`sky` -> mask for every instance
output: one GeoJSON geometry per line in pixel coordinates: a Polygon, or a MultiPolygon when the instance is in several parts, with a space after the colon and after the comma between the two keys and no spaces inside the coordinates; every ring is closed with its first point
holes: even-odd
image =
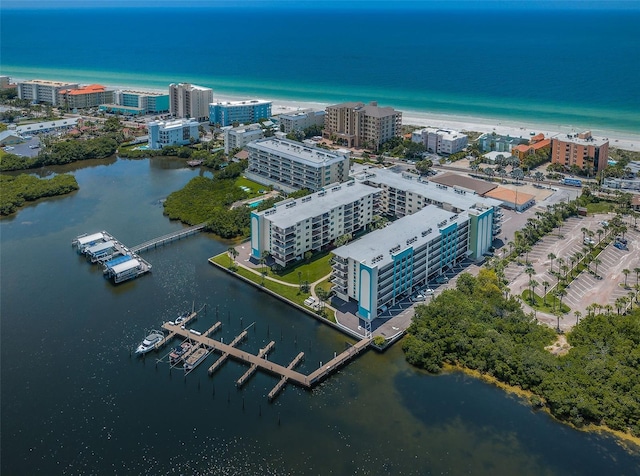
{"type": "Polygon", "coordinates": [[[640,1],[636,0],[54,0],[0,0],[1,9],[26,9],[97,8],[166,7],[174,7],[257,8],[266,8],[303,9],[308,8],[373,9],[404,9],[431,8],[526,9],[554,8],[567,9],[640,9],[640,1]]]}

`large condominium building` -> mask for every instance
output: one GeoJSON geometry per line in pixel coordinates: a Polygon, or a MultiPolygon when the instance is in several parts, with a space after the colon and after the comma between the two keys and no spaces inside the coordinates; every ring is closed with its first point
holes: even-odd
{"type": "Polygon", "coordinates": [[[160,149],[166,146],[179,145],[186,145],[192,142],[197,142],[199,138],[199,124],[197,120],[193,119],[180,119],[171,121],[153,121],[148,123],[149,137],[149,149],[160,149]]]}
{"type": "Polygon", "coordinates": [[[428,152],[444,155],[448,155],[462,151],[467,146],[468,142],[467,136],[459,132],[451,130],[431,128],[426,128],[412,132],[412,142],[423,144],[428,152]]]}
{"type": "Polygon", "coordinates": [[[213,100],[213,93],[212,89],[195,85],[188,83],[169,84],[169,109],[171,114],[177,118],[194,118],[201,122],[208,120],[209,114],[209,105],[213,100]]]}
{"type": "Polygon", "coordinates": [[[268,119],[271,115],[272,102],[261,100],[244,100],[246,101],[226,102],[220,102],[209,104],[209,120],[210,124],[217,124],[223,127],[236,123],[240,124],[245,123],[253,123],[257,122],[261,119],[268,119]]]}
{"type": "Polygon", "coordinates": [[[324,126],[325,115],[325,111],[316,111],[309,109],[287,114],[281,114],[277,116],[277,120],[279,121],[280,131],[286,134],[295,131],[301,131],[313,126],[324,126]]]}
{"type": "Polygon", "coordinates": [[[379,213],[398,217],[402,217],[416,213],[429,205],[433,205],[455,214],[467,211],[474,226],[469,248],[470,252],[469,257],[476,260],[482,258],[492,245],[493,239],[497,237],[501,231],[502,213],[500,209],[501,202],[495,199],[483,197],[470,190],[421,180],[419,176],[407,173],[400,174],[384,169],[357,167],[353,166],[352,177],[363,183],[380,188],[382,192],[379,202],[379,213]]]}
{"type": "Polygon", "coordinates": [[[79,88],[78,83],[70,83],[42,80],[30,80],[30,81],[17,82],[18,96],[21,99],[28,100],[35,103],[42,103],[49,104],[56,106],[60,105],[60,92],[79,88]]]}
{"type": "Polygon", "coordinates": [[[226,154],[229,154],[231,150],[238,148],[242,148],[250,142],[256,140],[264,138],[264,129],[258,124],[251,124],[251,125],[225,129],[224,132],[224,149],[226,154]]]}
{"type": "Polygon", "coordinates": [[[102,104],[108,103],[112,103],[114,99],[114,91],[106,88],[105,86],[97,84],[93,84],[74,89],[63,90],[59,91],[60,105],[68,109],[80,109],[92,107],[96,107],[102,104]]]}
{"type": "Polygon", "coordinates": [[[245,175],[252,180],[289,192],[305,188],[315,192],[331,183],[347,181],[349,170],[349,155],[347,151],[340,153],[310,146],[284,139],[272,138],[266,138],[248,143],[245,148],[249,151],[248,166],[245,175]]]}
{"type": "Polygon", "coordinates": [[[401,135],[402,119],[402,113],[390,107],[379,107],[375,101],[366,106],[360,102],[348,102],[327,107],[325,117],[323,137],[340,142],[350,147],[365,147],[377,149],[384,142],[394,137],[401,135]]]}
{"type": "Polygon", "coordinates": [[[357,182],[352,181],[345,183],[331,185],[324,190],[302,198],[278,203],[272,208],[264,211],[251,213],[251,256],[257,260],[266,252],[270,254],[278,265],[284,266],[296,260],[302,259],[307,251],[318,251],[326,248],[338,237],[359,231],[371,222],[374,212],[374,203],[379,190],[357,182]]]}
{"type": "Polygon", "coordinates": [[[574,165],[593,174],[607,167],[608,163],[608,153],[609,143],[608,139],[597,139],[592,136],[590,131],[586,131],[579,134],[568,134],[566,138],[560,137],[554,137],[551,141],[552,152],[551,157],[552,163],[557,163],[569,167],[574,165]]]}
{"type": "Polygon", "coordinates": [[[136,108],[141,111],[142,114],[153,114],[169,112],[169,105],[170,101],[169,94],[154,92],[144,92],[129,90],[122,90],[114,92],[115,104],[127,107],[136,108]]]}
{"type": "Polygon", "coordinates": [[[467,212],[456,214],[431,205],[414,214],[397,220],[391,226],[373,232],[351,243],[333,250],[332,280],[335,296],[345,301],[353,300],[358,303],[358,316],[368,322],[374,319],[389,306],[407,297],[430,280],[439,275],[467,256],[470,233],[470,220],[467,212]]]}

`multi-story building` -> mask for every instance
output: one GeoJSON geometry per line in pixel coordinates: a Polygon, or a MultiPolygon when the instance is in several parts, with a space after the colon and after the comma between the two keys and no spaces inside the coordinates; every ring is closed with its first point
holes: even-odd
{"type": "Polygon", "coordinates": [[[149,149],[160,149],[166,146],[177,145],[186,145],[199,140],[199,122],[195,119],[180,119],[171,121],[153,121],[148,123],[149,137],[149,149]]]}
{"type": "Polygon", "coordinates": [[[470,253],[468,257],[475,260],[482,259],[483,254],[487,252],[492,245],[493,239],[497,237],[501,231],[502,216],[501,201],[481,196],[470,190],[459,187],[453,187],[424,180],[419,176],[408,173],[399,174],[385,169],[368,168],[353,166],[352,177],[361,182],[381,189],[382,193],[378,202],[379,206],[379,213],[396,217],[402,217],[414,214],[421,210],[429,205],[433,205],[455,214],[467,211],[477,228],[469,245],[470,253]]]}
{"type": "Polygon", "coordinates": [[[231,150],[238,148],[242,148],[250,142],[256,140],[264,138],[264,130],[260,124],[251,124],[251,125],[232,128],[228,128],[224,130],[224,149],[226,154],[229,154],[231,150]]]}
{"type": "Polygon", "coordinates": [[[281,114],[277,116],[277,120],[279,121],[280,131],[286,134],[295,131],[301,131],[313,126],[324,126],[325,115],[325,111],[315,111],[310,109],[306,109],[293,113],[281,114]]]}
{"type": "Polygon", "coordinates": [[[278,203],[272,208],[264,211],[251,213],[251,256],[255,259],[260,259],[265,252],[270,254],[277,264],[284,266],[292,262],[303,258],[306,251],[319,251],[328,247],[338,237],[361,230],[372,221],[375,200],[380,191],[375,188],[353,181],[345,183],[329,185],[325,190],[294,200],[289,200],[278,203]]]}
{"type": "Polygon", "coordinates": [[[60,96],[60,92],[79,88],[79,84],[44,80],[30,80],[17,83],[18,95],[20,99],[28,100],[35,103],[43,103],[55,106],[61,105],[60,96]]]}
{"type": "Polygon", "coordinates": [[[591,131],[586,131],[579,134],[569,134],[565,137],[553,137],[551,141],[552,152],[551,157],[552,163],[557,163],[563,165],[568,168],[574,165],[588,172],[590,176],[607,167],[608,163],[608,153],[609,143],[608,139],[597,139],[591,136],[591,131]]]}
{"type": "Polygon", "coordinates": [[[333,251],[332,280],[334,295],[345,301],[353,300],[358,303],[357,315],[369,323],[388,307],[406,298],[430,280],[448,270],[469,255],[470,219],[468,212],[453,213],[430,205],[414,214],[395,221],[391,226],[370,233],[355,241],[333,251]]]}
{"type": "Polygon", "coordinates": [[[526,144],[530,141],[521,137],[517,138],[508,135],[504,136],[493,132],[483,134],[478,138],[477,142],[481,151],[486,153],[487,152],[495,151],[500,152],[511,153],[513,148],[521,144],[526,144]]]}
{"type": "Polygon", "coordinates": [[[169,109],[171,114],[177,118],[194,118],[200,122],[207,121],[209,116],[209,105],[213,100],[213,93],[212,89],[187,83],[169,84],[169,109]]]}
{"type": "Polygon", "coordinates": [[[411,141],[422,144],[426,147],[427,152],[443,155],[448,155],[462,151],[468,144],[468,137],[460,132],[451,130],[430,128],[413,131],[411,141]]]}
{"type": "Polygon", "coordinates": [[[210,124],[216,124],[222,127],[231,125],[235,123],[242,124],[253,123],[257,122],[261,119],[268,119],[271,115],[272,102],[263,100],[250,100],[230,102],[220,102],[209,104],[209,120],[210,124]]]}
{"type": "Polygon", "coordinates": [[[312,191],[317,191],[331,183],[347,181],[349,170],[349,151],[342,153],[305,145],[301,143],[285,139],[271,138],[266,138],[251,142],[245,146],[249,153],[247,169],[244,174],[252,180],[288,192],[306,188],[312,191]]]}
{"type": "Polygon", "coordinates": [[[115,105],[139,111],[139,114],[156,114],[169,112],[169,105],[170,101],[169,94],[157,92],[147,92],[128,90],[119,90],[114,93],[114,100],[115,105]]]}
{"type": "Polygon", "coordinates": [[[394,137],[402,135],[402,113],[390,107],[379,107],[375,101],[366,106],[360,102],[349,102],[326,107],[323,137],[342,143],[349,147],[367,147],[377,149],[381,144],[394,137]]]}
{"type": "Polygon", "coordinates": [[[106,88],[105,86],[97,84],[92,84],[80,88],[64,90],[59,91],[60,105],[68,109],[80,109],[92,107],[96,107],[102,104],[108,103],[112,103],[114,99],[114,91],[106,88]]]}

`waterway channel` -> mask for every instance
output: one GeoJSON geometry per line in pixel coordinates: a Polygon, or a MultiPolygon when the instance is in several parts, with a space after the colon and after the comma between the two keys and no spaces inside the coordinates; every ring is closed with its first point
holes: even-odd
{"type": "Polygon", "coordinates": [[[610,437],[578,432],[558,423],[498,389],[458,373],[433,378],[407,365],[398,344],[384,355],[369,351],[310,392],[289,385],[272,405],[265,398],[278,379],[258,372],[240,391],[233,385],[247,368],[231,360],[211,379],[206,372],[214,357],[184,379],[182,372],[155,363],[156,353],[140,360],[129,353],[148,331],[191,307],[207,304],[207,312],[192,327],[205,331],[218,319],[224,324],[216,336],[227,342],[255,321],[242,348],[255,353],[272,339],[277,343],[269,359],[286,365],[301,350],[307,355],[299,370],[308,373],[346,347],[347,337],[209,265],[206,258],[225,250],[228,244],[202,233],[143,254],[153,266],[152,273],[115,287],[104,279],[100,270],[75,254],[70,241],[80,233],[106,230],[130,247],[182,227],[162,216],[162,200],[200,172],[168,160],[116,160],[107,165],[91,164],[54,170],[74,172],[81,189],[77,193],[26,207],[14,217],[0,221],[1,429],[2,475],[47,474],[445,474],[640,474],[640,456],[624,449],[610,437]]]}

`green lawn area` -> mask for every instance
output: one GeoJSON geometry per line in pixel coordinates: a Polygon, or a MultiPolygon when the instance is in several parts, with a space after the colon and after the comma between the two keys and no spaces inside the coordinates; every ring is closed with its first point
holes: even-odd
{"type": "Polygon", "coordinates": [[[321,288],[328,292],[330,292],[333,285],[329,280],[329,278],[327,278],[327,279],[321,282],[316,285],[316,290],[319,288],[321,288]]]}
{"type": "Polygon", "coordinates": [[[260,195],[259,190],[269,190],[269,187],[250,180],[242,176],[235,180],[235,185],[239,187],[243,186],[251,189],[251,192],[248,194],[252,197],[255,196],[260,195]]]}
{"type": "MultiPolygon", "coordinates": [[[[554,302],[556,311],[559,307],[559,299],[549,293],[546,297],[546,305],[545,300],[534,292],[534,296],[535,304],[532,305],[529,298],[529,290],[527,289],[523,291],[521,296],[524,302],[539,311],[551,314],[553,314],[554,306],[554,302]]],[[[566,304],[562,303],[561,310],[563,314],[567,314],[571,310],[566,304]]]]}
{"type": "Polygon", "coordinates": [[[615,208],[615,203],[604,201],[596,203],[591,203],[587,204],[587,212],[594,214],[607,213],[615,208]]]}
{"type": "Polygon", "coordinates": [[[298,284],[302,281],[314,282],[321,278],[330,274],[331,270],[330,260],[331,256],[331,252],[327,252],[315,255],[309,263],[305,261],[301,261],[274,275],[278,279],[293,284],[298,284]]]}

